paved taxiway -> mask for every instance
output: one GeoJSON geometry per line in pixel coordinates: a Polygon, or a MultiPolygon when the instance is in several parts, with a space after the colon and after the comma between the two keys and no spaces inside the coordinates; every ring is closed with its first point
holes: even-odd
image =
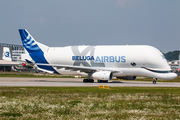
{"type": "Polygon", "coordinates": [[[152,84],[152,82],[148,82],[134,81],[110,81],[107,83],[97,83],[96,79],[94,83],[82,83],[83,79],[75,78],[16,78],[0,77],[0,86],[45,86],[52,87],[50,86],[59,87],[97,87],[99,85],[109,85],[111,87],[134,87],[132,86],[137,87],[180,87],[180,83],[166,82],[158,82],[157,80],[157,84],[152,84]]]}

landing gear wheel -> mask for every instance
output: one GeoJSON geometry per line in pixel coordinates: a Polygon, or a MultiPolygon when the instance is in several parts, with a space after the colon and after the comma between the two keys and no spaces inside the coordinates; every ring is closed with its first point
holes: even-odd
{"type": "Polygon", "coordinates": [[[153,84],[156,84],[156,81],[154,79],[153,84]]]}
{"type": "Polygon", "coordinates": [[[89,79],[88,81],[89,83],[93,83],[95,81],[93,79],[89,79]]]}
{"type": "Polygon", "coordinates": [[[153,78],[153,84],[156,84],[157,78],[153,78]]]}
{"type": "Polygon", "coordinates": [[[83,79],[83,82],[86,83],[88,82],[88,79],[83,79]]]}
{"type": "Polygon", "coordinates": [[[92,79],[83,79],[83,82],[86,83],[93,83],[95,81],[92,79]]]}
{"type": "Polygon", "coordinates": [[[98,83],[108,83],[108,80],[97,80],[98,83]]]}
{"type": "Polygon", "coordinates": [[[103,83],[108,83],[108,80],[104,80],[103,83]]]}

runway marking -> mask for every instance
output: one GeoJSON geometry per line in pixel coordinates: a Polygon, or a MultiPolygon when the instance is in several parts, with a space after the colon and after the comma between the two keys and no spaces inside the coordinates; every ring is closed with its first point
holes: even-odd
{"type": "Polygon", "coordinates": [[[99,88],[104,88],[104,86],[103,85],[99,85],[99,88]]]}
{"type": "Polygon", "coordinates": [[[110,89],[110,86],[104,85],[105,90],[106,89],[110,89]]]}

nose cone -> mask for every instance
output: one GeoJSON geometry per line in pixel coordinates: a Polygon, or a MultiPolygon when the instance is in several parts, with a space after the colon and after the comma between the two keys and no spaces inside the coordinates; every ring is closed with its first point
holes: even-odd
{"type": "Polygon", "coordinates": [[[168,79],[171,80],[177,77],[177,74],[175,73],[171,73],[169,74],[168,75],[168,79]]]}

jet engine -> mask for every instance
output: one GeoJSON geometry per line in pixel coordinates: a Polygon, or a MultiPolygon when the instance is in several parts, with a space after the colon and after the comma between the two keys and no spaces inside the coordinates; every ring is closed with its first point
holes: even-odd
{"type": "Polygon", "coordinates": [[[113,73],[109,71],[99,71],[92,74],[92,76],[93,78],[103,80],[111,80],[113,77],[113,73]]]}
{"type": "Polygon", "coordinates": [[[115,77],[118,79],[131,80],[135,80],[136,78],[136,76],[123,76],[121,77],[115,77]]]}

